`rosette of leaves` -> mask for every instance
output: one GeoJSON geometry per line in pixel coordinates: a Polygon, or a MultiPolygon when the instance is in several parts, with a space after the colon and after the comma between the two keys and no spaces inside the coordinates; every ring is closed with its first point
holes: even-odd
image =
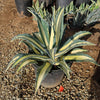
{"type": "Polygon", "coordinates": [[[99,21],[100,21],[100,7],[99,9],[100,5],[99,6],[100,2],[99,0],[96,1],[98,2],[92,1],[91,5],[83,3],[77,8],[77,6],[76,8],[72,1],[69,5],[68,7],[67,5],[65,12],[66,10],[66,15],[69,16],[67,15],[72,15],[71,21],[70,18],[67,23],[70,27],[72,27],[76,28],[74,27],[78,28],[86,26],[91,25],[96,22],[99,21]]]}
{"type": "Polygon", "coordinates": [[[63,39],[63,35],[65,34],[64,27],[64,9],[60,9],[58,13],[55,14],[55,10],[54,9],[52,20],[52,25],[50,25],[36,13],[33,11],[29,11],[36,17],[37,21],[39,30],[39,32],[35,33],[32,34],[34,35],[26,34],[20,34],[16,36],[11,40],[21,39],[21,42],[25,43],[29,48],[32,52],[30,53],[22,53],[18,54],[12,59],[8,65],[7,69],[12,68],[19,64],[19,66],[17,72],[26,65],[32,63],[37,64],[37,67],[40,61],[42,62],[38,69],[37,68],[36,81],[36,93],[38,89],[39,88],[42,81],[51,70],[54,66],[55,66],[61,69],[66,74],[67,78],[70,78],[70,67],[68,63],[71,61],[88,61],[98,65],[94,59],[88,55],[83,53],[88,50],[86,50],[79,48],[80,46],[93,45],[95,45],[94,44],[84,40],[79,39],[81,38],[92,33],[85,31],[81,31],[77,33],[64,42],[63,39]]]}

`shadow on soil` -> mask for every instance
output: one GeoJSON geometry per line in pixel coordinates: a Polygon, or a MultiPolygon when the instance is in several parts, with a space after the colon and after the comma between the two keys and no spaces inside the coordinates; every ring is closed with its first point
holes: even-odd
{"type": "MultiPolygon", "coordinates": [[[[100,67],[99,66],[95,66],[95,70],[94,74],[91,79],[91,84],[89,94],[91,94],[91,97],[87,100],[100,100],[100,67]]],[[[88,27],[87,27],[82,30],[86,30],[92,33],[93,33],[93,35],[97,32],[99,32],[100,34],[100,28],[88,27]]],[[[100,49],[99,51],[98,58],[97,59],[97,63],[100,64],[100,49]]],[[[100,37],[99,35],[98,40],[97,46],[99,46],[100,44],[100,37]]],[[[87,36],[83,39],[87,40],[90,36],[91,35],[87,36]]],[[[98,22],[94,24],[93,27],[95,24],[97,24],[95,25],[100,24],[100,22],[98,22]]]]}
{"type": "MultiPolygon", "coordinates": [[[[90,100],[94,100],[95,97],[96,100],[100,100],[100,67],[99,66],[95,66],[96,68],[95,72],[92,78],[91,77],[91,82],[90,93],[92,96],[88,99],[90,100]]],[[[97,61],[100,65],[100,50],[99,52],[99,55],[98,56],[97,61]]]]}
{"type": "MultiPolygon", "coordinates": [[[[89,100],[95,100],[93,99],[98,100],[100,100],[100,67],[99,66],[95,66],[95,70],[94,74],[91,79],[91,85],[89,93],[91,94],[91,98],[90,96],[89,100]]],[[[92,29],[91,27],[89,31],[93,33],[94,36],[94,33],[99,32],[100,34],[100,28],[98,29],[92,27],[92,29]]],[[[99,51],[98,58],[97,59],[97,63],[100,64],[100,49],[99,51]]],[[[99,46],[100,44],[100,37],[99,35],[98,40],[97,46],[99,46]]],[[[95,24],[100,24],[100,22],[99,22],[95,24]]],[[[87,39],[88,39],[88,38],[87,37],[87,39]]]]}

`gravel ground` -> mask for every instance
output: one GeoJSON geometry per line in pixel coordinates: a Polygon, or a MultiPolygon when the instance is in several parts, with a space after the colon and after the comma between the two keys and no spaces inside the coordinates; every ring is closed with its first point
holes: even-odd
{"type": "MultiPolygon", "coordinates": [[[[24,45],[18,45],[18,41],[11,43],[11,38],[18,34],[28,33],[30,34],[33,32],[38,31],[36,22],[31,20],[33,19],[32,18],[22,17],[24,18],[19,17],[16,10],[15,5],[13,0],[0,0],[0,100],[100,100],[100,86],[94,81],[97,76],[98,78],[99,74],[96,76],[95,75],[97,67],[90,63],[73,63],[71,67],[72,71],[71,75],[71,79],[69,80],[68,80],[65,75],[61,83],[57,87],[49,89],[41,86],[39,90],[37,95],[34,94],[35,88],[35,74],[32,65],[27,66],[23,69],[17,75],[16,73],[16,69],[18,68],[7,70],[9,71],[5,72],[6,66],[7,68],[8,63],[12,58],[14,55],[20,52],[28,52],[27,47],[24,45]],[[65,87],[64,88],[63,92],[59,92],[60,85],[61,86],[65,87]],[[96,77],[92,78],[94,76],[96,77]]],[[[96,44],[96,46],[95,47],[89,46],[91,47],[84,47],[84,48],[89,50],[88,54],[94,58],[97,62],[97,58],[100,64],[100,23],[89,29],[87,29],[93,33],[94,34],[89,37],[87,37],[87,40],[96,44]]],[[[67,36],[69,36],[75,32],[75,30],[69,30],[66,32],[67,36]]]]}
{"type": "MultiPolygon", "coordinates": [[[[4,73],[0,73],[2,74],[1,77],[1,87],[3,91],[1,91],[1,100],[13,100],[11,99],[17,100],[19,98],[34,100],[64,100],[64,99],[67,100],[88,100],[92,95],[95,99],[96,97],[96,95],[89,94],[89,89],[88,85],[91,84],[90,80],[87,78],[83,78],[79,79],[81,78],[75,74],[73,74],[71,75],[71,79],[69,80],[68,81],[65,75],[60,85],[58,86],[54,88],[48,89],[45,88],[41,86],[38,92],[38,95],[35,96],[34,93],[35,87],[34,89],[35,85],[35,79],[34,70],[31,66],[28,68],[24,69],[21,73],[16,75],[14,71],[9,72],[5,74],[4,73]],[[61,86],[65,87],[64,88],[63,92],[60,92],[58,91],[61,84],[61,86]]],[[[92,91],[91,92],[92,94],[92,91]]]]}

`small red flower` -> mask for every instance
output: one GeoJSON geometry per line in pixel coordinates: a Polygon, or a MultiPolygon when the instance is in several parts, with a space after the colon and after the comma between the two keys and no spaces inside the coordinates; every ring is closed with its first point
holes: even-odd
{"type": "Polygon", "coordinates": [[[63,92],[64,89],[62,85],[61,87],[60,85],[59,92],[63,92]]]}

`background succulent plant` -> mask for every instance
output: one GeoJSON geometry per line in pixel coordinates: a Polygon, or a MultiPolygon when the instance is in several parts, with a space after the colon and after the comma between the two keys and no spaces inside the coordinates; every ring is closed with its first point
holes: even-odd
{"type": "Polygon", "coordinates": [[[49,10],[44,7],[44,2],[40,3],[39,4],[39,0],[36,0],[35,4],[33,1],[33,6],[28,9],[30,9],[35,11],[40,17],[44,19],[50,23],[51,21],[51,16],[52,16],[50,12],[48,11],[49,10]]]}
{"type": "Polygon", "coordinates": [[[32,63],[34,63],[38,65],[40,61],[42,62],[40,67],[37,69],[36,80],[36,93],[42,81],[51,70],[54,66],[60,68],[66,74],[67,78],[70,78],[70,67],[68,63],[71,61],[89,61],[93,63],[98,65],[95,60],[88,55],[83,53],[86,51],[86,50],[79,48],[80,46],[93,45],[95,45],[94,44],[84,40],[79,39],[81,38],[92,33],[85,31],[81,31],[77,33],[68,39],[67,41],[63,42],[64,28],[64,9],[59,9],[59,12],[55,13],[55,10],[53,10],[52,25],[50,25],[35,12],[34,11],[34,10],[29,9],[30,12],[36,17],[38,25],[39,31],[40,32],[34,33],[32,34],[34,35],[26,34],[22,34],[15,36],[12,40],[12,41],[16,39],[21,39],[21,42],[24,42],[29,48],[29,50],[33,51],[30,53],[21,53],[16,55],[11,61],[8,65],[7,69],[10,67],[14,68],[17,64],[20,64],[17,71],[18,71],[24,66],[27,64],[32,63]]]}
{"type": "Polygon", "coordinates": [[[72,3],[74,2],[72,2],[67,6],[65,10],[66,14],[66,18],[67,17],[70,15],[72,15],[71,20],[70,18],[67,22],[67,25],[68,23],[70,27],[78,27],[78,28],[90,25],[95,22],[100,21],[100,7],[99,9],[100,5],[99,4],[99,0],[97,2],[93,1],[92,2],[89,6],[89,4],[82,3],[78,8],[72,3]]]}
{"type": "MultiPolygon", "coordinates": [[[[96,1],[98,2],[96,2],[93,0],[92,1],[92,2],[89,6],[89,4],[82,3],[79,7],[76,7],[74,3],[73,2],[73,1],[68,5],[65,7],[64,15],[67,20],[65,21],[68,27],[69,26],[71,28],[81,28],[85,26],[91,25],[98,21],[100,21],[100,7],[99,9],[100,5],[99,6],[100,2],[99,0],[96,1]]],[[[33,10],[49,23],[51,26],[51,20],[53,15],[52,13],[54,12],[50,13],[46,8],[45,9],[43,5],[45,4],[41,3],[41,5],[39,5],[39,1],[37,0],[36,3],[33,3],[33,8],[29,8],[32,10],[33,10]]],[[[60,6],[55,12],[55,13],[59,12],[60,6]]],[[[54,5],[52,8],[53,9],[55,9],[54,5]]]]}

